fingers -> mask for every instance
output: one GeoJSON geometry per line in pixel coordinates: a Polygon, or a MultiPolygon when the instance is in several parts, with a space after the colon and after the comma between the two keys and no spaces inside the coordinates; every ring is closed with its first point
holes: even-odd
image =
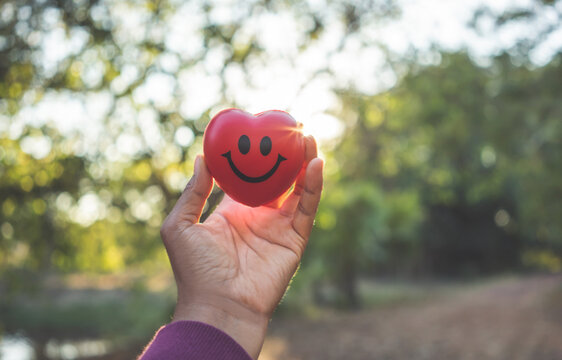
{"type": "Polygon", "coordinates": [[[306,170],[306,175],[303,188],[298,205],[293,218],[293,228],[305,241],[309,237],[321,196],[323,180],[322,169],[323,171],[323,160],[316,158],[311,160],[306,170]]]}
{"type": "Polygon", "coordinates": [[[213,182],[202,155],[198,155],[195,161],[194,169],[194,173],[173,209],[171,215],[174,214],[173,218],[180,223],[181,227],[187,227],[198,222],[203,208],[212,188],[213,182]]]}
{"type": "Polygon", "coordinates": [[[288,216],[292,216],[298,204],[304,185],[306,171],[308,163],[313,159],[317,157],[317,145],[315,140],[313,136],[310,135],[304,138],[305,142],[305,160],[302,168],[298,176],[293,190],[290,195],[286,198],[282,205],[280,210],[282,214],[288,216]]]}
{"type": "Polygon", "coordinates": [[[309,135],[304,138],[305,142],[305,159],[302,170],[297,178],[295,185],[295,193],[299,196],[304,185],[305,175],[306,169],[309,162],[313,159],[317,157],[317,145],[315,140],[313,136],[309,135]]]}

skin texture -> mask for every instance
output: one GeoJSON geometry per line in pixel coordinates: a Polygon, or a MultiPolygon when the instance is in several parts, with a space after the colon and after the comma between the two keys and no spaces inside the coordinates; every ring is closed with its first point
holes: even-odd
{"type": "Polygon", "coordinates": [[[173,321],[188,320],[205,322],[218,328],[230,335],[256,360],[261,349],[270,317],[278,304],[299,264],[308,240],[321,195],[323,161],[317,158],[316,143],[312,137],[306,137],[306,161],[292,192],[282,204],[252,208],[238,203],[226,196],[204,223],[199,223],[199,217],[212,188],[213,181],[201,155],[196,159],[194,174],[175,206],[164,222],[160,232],[172,266],[178,289],[178,298],[173,321]]]}

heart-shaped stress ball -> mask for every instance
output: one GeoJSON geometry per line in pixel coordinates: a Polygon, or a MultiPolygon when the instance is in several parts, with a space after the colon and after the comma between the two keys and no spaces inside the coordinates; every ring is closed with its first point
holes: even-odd
{"type": "Polygon", "coordinates": [[[305,157],[305,150],[304,139],[300,125],[286,112],[274,110],[253,115],[238,109],[228,109],[220,112],[212,118],[205,131],[204,138],[204,153],[207,167],[221,189],[232,198],[241,203],[254,207],[272,202],[287,191],[295,181],[303,165],[305,157]]]}

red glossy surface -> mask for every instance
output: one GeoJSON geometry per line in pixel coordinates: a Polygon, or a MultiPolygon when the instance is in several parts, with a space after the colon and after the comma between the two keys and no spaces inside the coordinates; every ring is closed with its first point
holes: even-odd
{"type": "Polygon", "coordinates": [[[286,192],[294,182],[304,163],[304,140],[300,125],[286,112],[274,110],[253,115],[238,109],[228,109],[220,112],[209,122],[204,135],[204,151],[205,159],[208,169],[220,188],[224,190],[230,197],[239,202],[253,207],[262,205],[273,201],[286,192]]]}

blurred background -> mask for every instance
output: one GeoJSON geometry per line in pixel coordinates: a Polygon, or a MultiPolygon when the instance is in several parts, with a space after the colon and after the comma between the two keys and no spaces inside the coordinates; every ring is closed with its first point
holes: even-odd
{"type": "MultiPolygon", "coordinates": [[[[326,161],[324,194],[311,240],[298,274],[274,317],[261,359],[562,359],[562,1],[505,0],[489,2],[481,0],[285,0],[219,1],[3,0],[0,11],[0,359],[123,359],[137,356],[158,327],[170,320],[175,298],[175,287],[158,229],[191,175],[194,157],[202,151],[202,133],[210,118],[222,109],[235,106],[255,113],[270,109],[288,110],[319,142],[322,157],[326,161]]],[[[216,188],[204,210],[207,215],[222,197],[216,188]]]]}

